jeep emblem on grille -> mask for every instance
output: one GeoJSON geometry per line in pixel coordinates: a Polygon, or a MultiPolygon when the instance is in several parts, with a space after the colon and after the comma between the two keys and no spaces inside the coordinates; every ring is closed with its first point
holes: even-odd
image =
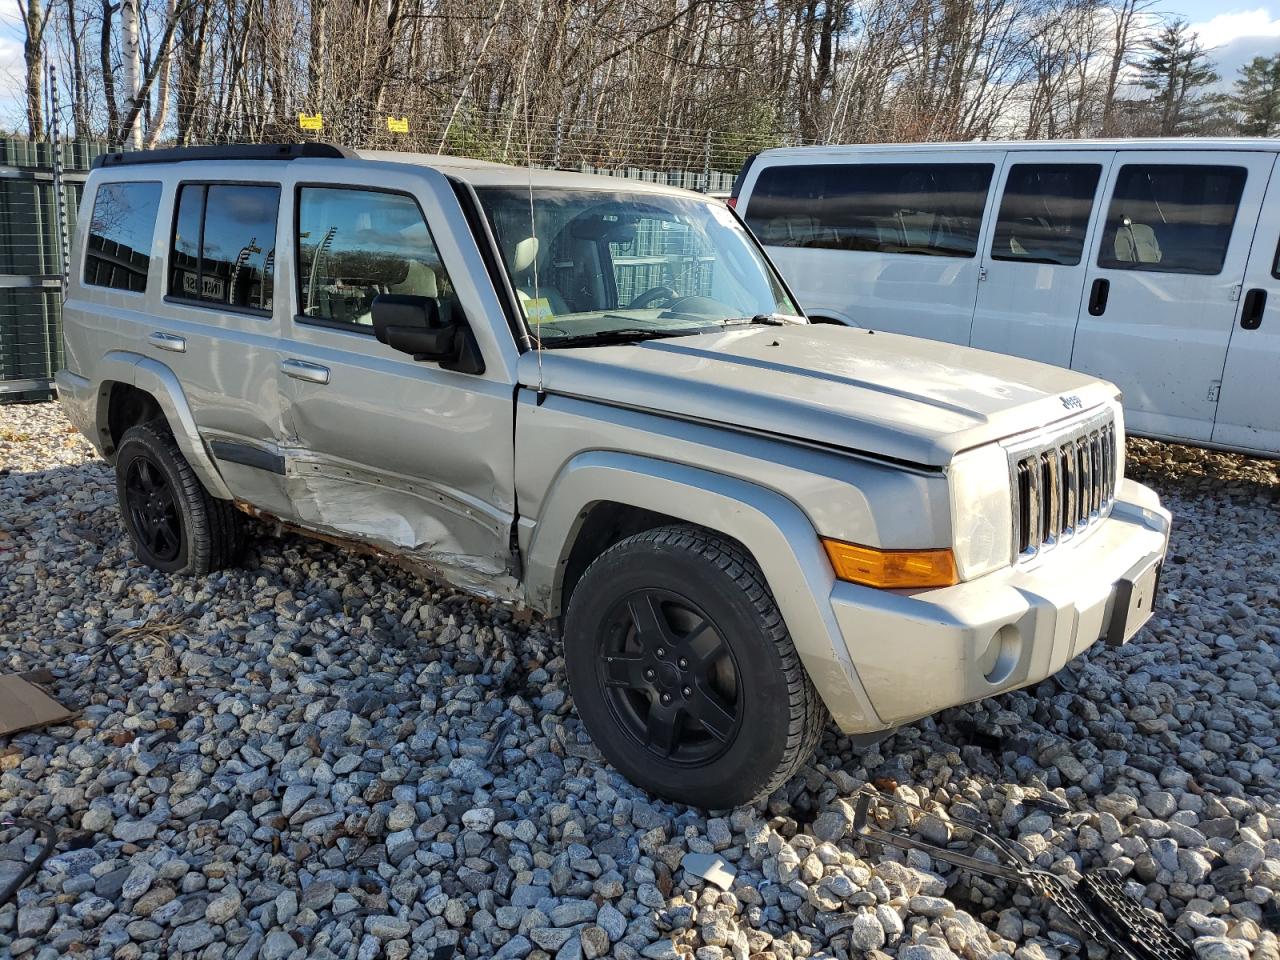
{"type": "Polygon", "coordinates": [[[1062,395],[1060,399],[1065,409],[1081,409],[1083,406],[1082,400],[1076,395],[1062,395]]]}

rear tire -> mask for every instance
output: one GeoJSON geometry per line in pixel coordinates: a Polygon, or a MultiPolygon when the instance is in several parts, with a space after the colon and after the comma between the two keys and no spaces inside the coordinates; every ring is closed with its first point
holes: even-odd
{"type": "Polygon", "coordinates": [[[182,575],[201,575],[236,563],[245,545],[244,519],[231,502],[212,497],[203,487],[162,420],[129,427],[122,437],[116,456],[117,491],[124,525],[140,562],[165,572],[182,575]]]}
{"type": "Polygon", "coordinates": [[[759,567],[735,542],[692,526],[665,526],[636,534],[610,547],[590,565],[572,593],[565,622],[564,643],[569,683],[581,719],[605,757],[631,781],[656,795],[704,808],[722,809],[749,803],[776,790],[811,757],[828,716],[803,667],[759,567]]]}

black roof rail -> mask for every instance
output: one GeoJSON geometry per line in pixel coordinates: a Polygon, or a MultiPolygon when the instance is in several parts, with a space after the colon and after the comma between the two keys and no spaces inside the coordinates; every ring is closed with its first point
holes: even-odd
{"type": "Polygon", "coordinates": [[[346,148],[322,142],[283,144],[233,144],[210,146],[195,146],[136,151],[107,153],[94,157],[93,168],[201,160],[270,160],[287,161],[302,158],[355,158],[357,154],[346,148]]]}

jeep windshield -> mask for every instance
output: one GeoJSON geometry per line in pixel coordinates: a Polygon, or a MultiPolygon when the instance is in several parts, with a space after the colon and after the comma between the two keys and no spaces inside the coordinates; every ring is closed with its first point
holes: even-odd
{"type": "Polygon", "coordinates": [[[628,190],[550,188],[534,186],[477,189],[531,334],[545,348],[598,345],[703,332],[728,325],[755,322],[805,322],[766,260],[731,212],[717,201],[628,190]]]}

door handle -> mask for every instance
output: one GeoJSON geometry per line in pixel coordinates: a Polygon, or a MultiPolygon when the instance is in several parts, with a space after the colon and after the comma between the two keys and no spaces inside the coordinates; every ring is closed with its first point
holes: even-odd
{"type": "Polygon", "coordinates": [[[186,353],[186,339],[180,336],[157,331],[148,334],[148,342],[156,348],[172,352],[186,353]]]}
{"type": "Polygon", "coordinates": [[[329,383],[330,375],[330,369],[324,366],[301,360],[291,358],[281,361],[281,370],[289,377],[302,381],[324,385],[329,383]]]}
{"type": "Polygon", "coordinates": [[[1109,280],[1102,278],[1096,278],[1092,285],[1088,305],[1089,314],[1096,317],[1102,315],[1105,311],[1109,294],[1109,280]]]}
{"type": "Polygon", "coordinates": [[[1255,330],[1260,327],[1263,317],[1267,300],[1267,291],[1260,288],[1249,290],[1245,297],[1241,315],[1240,325],[1242,329],[1255,330]]]}

